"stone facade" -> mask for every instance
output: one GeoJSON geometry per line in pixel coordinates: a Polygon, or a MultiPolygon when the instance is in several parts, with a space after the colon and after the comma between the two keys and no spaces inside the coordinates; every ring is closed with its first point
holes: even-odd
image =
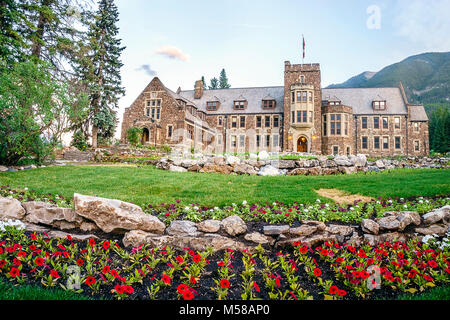
{"type": "Polygon", "coordinates": [[[154,78],[130,107],[125,110],[123,119],[121,141],[126,144],[126,132],[131,127],[143,127],[142,144],[178,146],[185,150],[195,150],[207,153],[251,153],[263,151],[274,152],[295,152],[319,155],[349,155],[364,154],[368,156],[395,156],[400,155],[423,156],[429,154],[428,135],[428,120],[423,107],[409,104],[401,84],[396,88],[322,89],[321,84],[321,70],[319,64],[292,64],[286,60],[284,74],[284,87],[237,88],[214,90],[204,90],[202,81],[197,81],[194,90],[183,91],[179,88],[177,92],[169,91],[158,78],[154,78]]]}

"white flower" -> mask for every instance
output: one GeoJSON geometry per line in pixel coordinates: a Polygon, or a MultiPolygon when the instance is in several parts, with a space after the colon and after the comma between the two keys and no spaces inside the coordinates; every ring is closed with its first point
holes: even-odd
{"type": "Polygon", "coordinates": [[[305,214],[306,213],[310,211],[308,209],[304,209],[305,214]]]}
{"type": "Polygon", "coordinates": [[[23,189],[26,191],[28,191],[28,188],[26,187],[23,189]]]}
{"type": "Polygon", "coordinates": [[[352,211],[356,210],[352,207],[350,207],[350,210],[352,211]]]}
{"type": "Polygon", "coordinates": [[[248,204],[247,203],[247,201],[245,200],[241,203],[244,205],[248,204]]]}
{"type": "Polygon", "coordinates": [[[216,210],[216,211],[220,209],[216,206],[215,208],[214,206],[214,210],[216,210]]]}
{"type": "Polygon", "coordinates": [[[402,207],[407,208],[408,208],[408,206],[406,204],[402,207]]]}
{"type": "Polygon", "coordinates": [[[196,206],[195,205],[194,210],[198,210],[200,208],[196,206]]]}
{"type": "Polygon", "coordinates": [[[275,206],[276,206],[276,203],[274,201],[272,205],[275,206]]]}
{"type": "Polygon", "coordinates": [[[313,209],[314,207],[313,206],[309,206],[308,209],[313,209]]]}
{"type": "Polygon", "coordinates": [[[380,201],[376,201],[377,205],[378,204],[382,203],[380,201]]]}
{"type": "Polygon", "coordinates": [[[329,207],[329,204],[327,203],[326,202],[325,207],[329,207]]]}
{"type": "Polygon", "coordinates": [[[186,211],[190,210],[190,208],[191,207],[187,206],[184,208],[186,211]]]}
{"type": "Polygon", "coordinates": [[[420,201],[418,202],[422,204],[423,202],[423,200],[418,200],[420,201]]]}
{"type": "Polygon", "coordinates": [[[315,201],[320,203],[322,201],[319,199],[315,199],[317,200],[315,201]]]}

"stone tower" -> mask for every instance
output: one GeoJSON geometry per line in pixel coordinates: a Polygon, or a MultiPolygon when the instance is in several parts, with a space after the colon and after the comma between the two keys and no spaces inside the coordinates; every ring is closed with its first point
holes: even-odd
{"type": "Polygon", "coordinates": [[[284,151],[299,152],[306,152],[316,154],[321,154],[321,106],[322,102],[321,91],[321,76],[319,64],[292,64],[288,61],[285,62],[284,83],[284,119],[283,146],[284,151]]]}

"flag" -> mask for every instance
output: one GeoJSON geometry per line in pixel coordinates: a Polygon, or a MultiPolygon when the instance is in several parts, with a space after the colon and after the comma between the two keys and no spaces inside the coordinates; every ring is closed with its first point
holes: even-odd
{"type": "Polygon", "coordinates": [[[303,60],[305,57],[305,51],[306,45],[305,40],[303,35],[302,34],[303,40],[303,60]]]}

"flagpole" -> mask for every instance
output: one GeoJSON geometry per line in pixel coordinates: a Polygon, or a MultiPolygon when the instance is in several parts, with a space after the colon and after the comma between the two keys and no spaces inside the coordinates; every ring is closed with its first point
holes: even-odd
{"type": "Polygon", "coordinates": [[[304,36],[302,33],[302,46],[303,50],[302,59],[302,64],[304,64],[305,52],[305,43],[304,36]]]}

